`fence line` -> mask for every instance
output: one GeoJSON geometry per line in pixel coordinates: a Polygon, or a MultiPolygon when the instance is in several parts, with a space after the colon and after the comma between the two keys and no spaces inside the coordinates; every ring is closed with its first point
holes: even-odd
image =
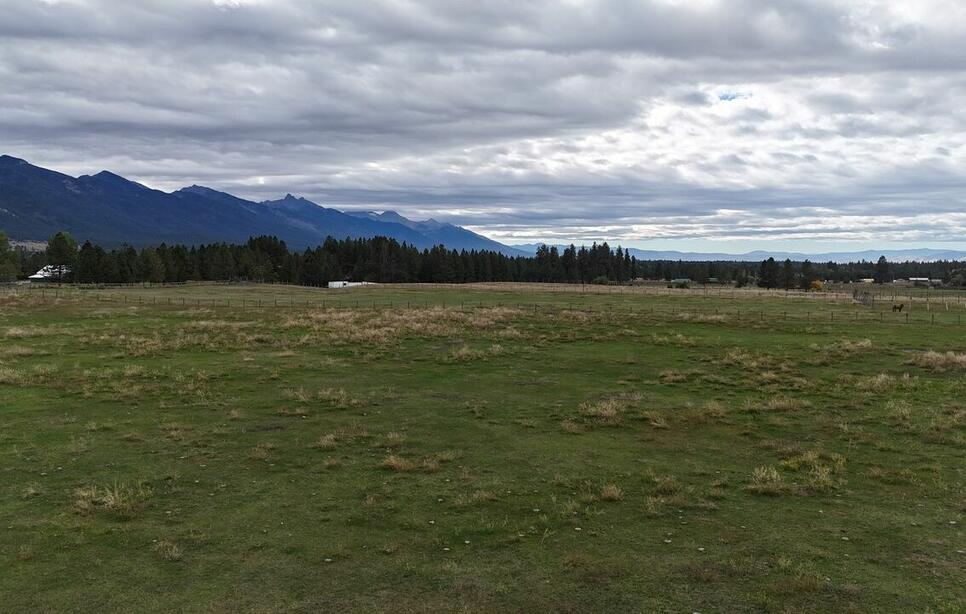
{"type": "Polygon", "coordinates": [[[141,295],[115,294],[100,292],[86,296],[76,292],[66,292],[62,298],[59,289],[52,288],[53,292],[30,290],[22,293],[16,291],[7,294],[30,296],[44,304],[54,304],[63,299],[92,298],[94,303],[102,302],[135,306],[152,306],[194,308],[289,309],[298,308],[321,309],[370,309],[374,310],[451,308],[468,309],[506,307],[535,313],[556,314],[571,312],[636,317],[654,317],[699,322],[766,322],[912,325],[917,324],[963,325],[963,314],[938,313],[896,313],[889,310],[846,310],[822,309],[793,312],[758,309],[730,309],[717,307],[712,310],[656,308],[632,304],[609,304],[589,305],[516,301],[425,300],[353,299],[342,297],[336,299],[256,298],[232,298],[145,297],[141,295]]]}

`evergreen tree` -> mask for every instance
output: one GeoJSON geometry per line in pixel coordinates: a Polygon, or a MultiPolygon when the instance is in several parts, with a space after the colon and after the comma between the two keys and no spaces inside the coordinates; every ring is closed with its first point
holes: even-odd
{"type": "Polygon", "coordinates": [[[0,282],[10,282],[16,280],[20,269],[18,256],[11,248],[7,236],[2,232],[0,232],[0,282]]]}
{"type": "Polygon", "coordinates": [[[765,288],[775,288],[779,286],[779,268],[777,263],[773,257],[769,257],[768,259],[762,262],[760,267],[758,285],[765,288]]]}
{"type": "Polygon", "coordinates": [[[811,287],[811,283],[817,279],[813,270],[812,264],[807,258],[802,264],[800,276],[800,281],[799,288],[807,290],[811,287]]]}
{"type": "Polygon", "coordinates": [[[781,277],[782,287],[786,290],[790,290],[796,286],[795,271],[791,259],[786,259],[783,264],[781,277]]]}
{"type": "Polygon", "coordinates": [[[874,276],[875,283],[882,284],[887,283],[892,281],[890,270],[890,265],[884,256],[880,256],[875,266],[873,278],[874,276]]]}
{"type": "Polygon", "coordinates": [[[56,267],[56,278],[59,280],[70,278],[70,273],[75,266],[78,253],[77,243],[69,233],[59,232],[49,238],[46,253],[48,263],[56,267]]]}

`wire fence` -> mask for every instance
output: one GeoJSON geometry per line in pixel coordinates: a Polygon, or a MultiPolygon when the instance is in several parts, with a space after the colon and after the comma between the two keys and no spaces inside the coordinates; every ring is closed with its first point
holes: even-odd
{"type": "MultiPolygon", "coordinates": [[[[5,294],[30,298],[44,305],[72,300],[128,306],[152,306],[187,308],[260,309],[442,309],[473,309],[491,307],[513,308],[525,312],[556,314],[563,312],[616,315],[629,317],[701,322],[772,323],[841,324],[946,325],[962,326],[964,322],[962,310],[898,311],[891,308],[876,308],[850,303],[848,308],[841,304],[817,305],[812,309],[779,310],[772,308],[755,308],[721,305],[711,307],[691,306],[683,308],[627,302],[618,303],[557,300],[547,302],[527,301],[526,293],[507,292],[487,297],[487,300],[473,300],[471,295],[448,300],[438,296],[424,299],[383,297],[367,298],[338,290],[325,292],[323,297],[276,296],[251,298],[242,296],[233,298],[188,296],[178,297],[131,293],[112,293],[106,290],[84,291],[74,287],[19,287],[3,289],[5,294]]],[[[420,284],[414,285],[379,286],[383,288],[454,289],[450,284],[420,284]]],[[[608,293],[587,292],[583,297],[593,297],[608,293]]],[[[745,295],[750,299],[758,295],[745,295]]],[[[475,284],[478,289],[488,289],[475,284]]]]}

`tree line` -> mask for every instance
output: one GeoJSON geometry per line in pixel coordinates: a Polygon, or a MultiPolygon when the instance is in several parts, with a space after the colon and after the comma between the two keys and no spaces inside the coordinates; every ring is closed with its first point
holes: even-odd
{"type": "Polygon", "coordinates": [[[556,248],[541,247],[534,256],[511,256],[488,250],[454,250],[439,246],[421,250],[406,243],[383,237],[338,240],[330,237],[317,247],[301,251],[289,250],[284,241],[268,236],[253,237],[242,245],[219,243],[195,246],[167,245],[137,249],[127,246],[107,250],[88,241],[79,246],[68,233],[58,233],[50,238],[45,252],[20,252],[19,277],[26,277],[47,265],[63,268],[63,281],[78,283],[115,283],[209,281],[241,281],[274,282],[315,286],[336,280],[346,280],[394,283],[417,282],[452,283],[500,281],[583,283],[624,283],[639,275],[639,262],[621,247],[613,249],[606,243],[578,248],[572,246],[559,253],[556,248]]]}
{"type": "Polygon", "coordinates": [[[966,263],[953,261],[889,263],[884,257],[875,262],[821,263],[767,260],[760,262],[639,260],[621,247],[611,248],[606,242],[578,248],[572,245],[561,250],[553,246],[541,246],[533,256],[511,256],[488,250],[454,250],[439,246],[424,250],[384,237],[339,240],[330,237],[314,249],[290,250],[283,241],[269,236],[252,237],[245,244],[167,245],[137,249],[130,246],[107,249],[87,241],[80,246],[68,233],[55,233],[43,251],[14,250],[0,232],[0,281],[23,279],[50,264],[64,267],[64,281],[83,283],[116,283],[250,280],[320,286],[335,279],[389,283],[420,282],[449,283],[501,281],[570,283],[625,283],[638,278],[653,280],[689,279],[699,283],[756,284],[764,288],[807,289],[816,281],[850,282],[871,277],[882,284],[897,278],[928,277],[955,286],[966,286],[966,263]]]}

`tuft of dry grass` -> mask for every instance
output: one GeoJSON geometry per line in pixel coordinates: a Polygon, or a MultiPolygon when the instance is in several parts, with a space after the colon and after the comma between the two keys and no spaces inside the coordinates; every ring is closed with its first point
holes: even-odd
{"type": "Polygon", "coordinates": [[[561,422],[561,426],[565,432],[572,434],[579,434],[585,431],[584,430],[583,426],[577,422],[573,420],[568,418],[561,422]]]}
{"type": "Polygon", "coordinates": [[[401,447],[406,442],[407,438],[406,434],[398,431],[391,431],[386,434],[382,440],[381,447],[389,448],[392,449],[401,447]]]}
{"type": "Polygon", "coordinates": [[[665,416],[655,411],[651,411],[642,413],[642,416],[652,428],[663,430],[670,428],[670,424],[665,416]]]}
{"type": "Polygon", "coordinates": [[[762,401],[754,401],[749,399],[745,404],[746,410],[752,412],[785,412],[801,410],[812,406],[808,401],[800,399],[796,399],[783,395],[778,395],[762,401]]]}
{"type": "Polygon", "coordinates": [[[453,504],[456,507],[466,507],[482,503],[495,501],[499,499],[493,492],[481,489],[468,494],[464,494],[460,495],[454,499],[453,504]]]}
{"type": "Polygon", "coordinates": [[[311,395],[301,387],[299,388],[291,388],[283,390],[283,397],[290,400],[295,400],[302,403],[309,403],[311,400],[311,395]]]}
{"type": "Polygon", "coordinates": [[[908,425],[912,416],[912,411],[911,407],[907,401],[896,399],[886,402],[885,409],[887,414],[895,423],[903,425],[908,425]]]}
{"type": "Polygon", "coordinates": [[[462,457],[462,452],[458,450],[443,450],[445,451],[438,452],[431,455],[430,458],[439,463],[446,463],[455,461],[462,457]]]}
{"type": "Polygon", "coordinates": [[[249,459],[257,461],[270,461],[272,452],[276,449],[276,445],[271,443],[260,443],[250,450],[248,454],[249,459]]]}
{"type": "Polygon", "coordinates": [[[39,355],[43,356],[49,353],[31,347],[11,345],[0,348],[0,356],[7,358],[25,358],[39,355]]]}
{"type": "Polygon", "coordinates": [[[400,456],[393,454],[391,454],[382,461],[381,466],[384,468],[394,472],[409,472],[416,469],[416,464],[413,462],[400,456]]]}
{"type": "Polygon", "coordinates": [[[660,373],[659,378],[662,383],[669,384],[680,383],[687,380],[687,375],[678,371],[672,370],[665,370],[660,373]]]}
{"type": "Polygon", "coordinates": [[[183,550],[179,545],[171,541],[162,539],[154,542],[152,545],[152,550],[163,560],[171,562],[180,561],[183,557],[183,550]]]}
{"type": "Polygon", "coordinates": [[[966,353],[958,353],[951,351],[944,352],[928,351],[916,355],[911,362],[917,366],[940,372],[951,371],[962,371],[966,370],[966,353]]]}
{"type": "Polygon", "coordinates": [[[596,423],[608,426],[618,426],[622,421],[622,415],[627,407],[627,402],[622,399],[613,398],[609,398],[590,403],[584,403],[581,407],[581,413],[585,416],[595,421],[596,423]]]}
{"type": "Polygon", "coordinates": [[[750,483],[745,486],[745,490],[754,494],[770,496],[777,496],[786,492],[788,488],[778,470],[773,467],[764,466],[754,469],[750,483]]]}
{"type": "Polygon", "coordinates": [[[311,447],[323,450],[330,450],[334,448],[339,444],[335,434],[329,433],[321,436],[311,446],[311,447]]]}
{"type": "Polygon", "coordinates": [[[663,335],[652,334],[651,341],[656,345],[664,346],[687,347],[692,347],[696,345],[696,341],[692,338],[679,333],[673,333],[675,334],[663,335]]]}
{"type": "Polygon", "coordinates": [[[10,327],[5,331],[5,337],[8,339],[24,339],[42,336],[49,334],[50,330],[37,326],[16,326],[10,327]]]}
{"type": "Polygon", "coordinates": [[[108,514],[119,520],[129,520],[145,507],[152,493],[144,484],[139,483],[132,486],[115,483],[112,487],[100,488],[94,485],[75,490],[74,510],[78,513],[86,515],[98,511],[108,514]]]}
{"type": "Polygon", "coordinates": [[[492,344],[489,348],[481,349],[471,349],[468,345],[464,344],[449,353],[446,357],[446,360],[452,362],[464,362],[476,360],[485,360],[491,357],[498,356],[504,354],[505,350],[501,344],[492,344]]]}
{"type": "Polygon", "coordinates": [[[44,492],[42,488],[39,484],[33,483],[25,486],[20,496],[24,499],[31,499],[42,495],[44,492]]]}
{"type": "Polygon", "coordinates": [[[616,502],[622,500],[624,497],[624,492],[617,484],[609,483],[603,486],[601,490],[600,497],[601,500],[611,502],[616,502]]]}
{"type": "Polygon", "coordinates": [[[654,494],[668,496],[677,494],[683,490],[683,487],[673,475],[658,475],[649,470],[645,474],[645,479],[650,485],[650,491],[654,494]]]}
{"type": "Polygon", "coordinates": [[[340,409],[349,409],[363,405],[363,400],[353,397],[343,389],[326,388],[318,391],[317,395],[317,399],[324,404],[340,409]]]}
{"type": "Polygon", "coordinates": [[[304,418],[310,415],[310,413],[306,408],[299,406],[287,408],[281,408],[276,411],[276,414],[283,417],[299,417],[304,418]]]}
{"type": "Polygon", "coordinates": [[[22,386],[27,384],[28,380],[27,376],[23,371],[7,367],[0,367],[0,385],[5,385],[22,386]]]}

